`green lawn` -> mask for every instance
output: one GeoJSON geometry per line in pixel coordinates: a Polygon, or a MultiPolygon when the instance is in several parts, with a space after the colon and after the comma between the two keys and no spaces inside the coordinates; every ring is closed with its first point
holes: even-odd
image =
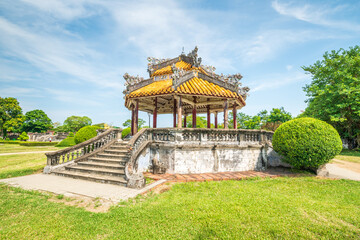
{"type": "Polygon", "coordinates": [[[0,237],[6,239],[189,239],[359,239],[360,233],[360,182],[353,181],[318,179],[311,177],[300,177],[298,178],[254,179],[250,180],[176,184],[170,191],[157,195],[153,195],[144,199],[138,198],[133,201],[127,202],[113,208],[107,213],[93,213],[74,207],[48,201],[49,196],[35,192],[27,191],[0,185],[0,237]]]}
{"type": "Polygon", "coordinates": [[[44,151],[56,151],[62,148],[60,148],[52,146],[21,146],[17,144],[0,144],[0,154],[3,153],[8,153],[25,152],[44,151]]]}
{"type": "Polygon", "coordinates": [[[44,153],[32,153],[30,154],[22,154],[10,155],[0,156],[0,179],[13,177],[26,175],[31,174],[40,170],[44,168],[46,164],[46,157],[44,153]]]}
{"type": "Polygon", "coordinates": [[[335,159],[337,159],[350,162],[360,163],[360,151],[350,150],[345,150],[344,148],[340,154],[335,157],[335,159]]]}

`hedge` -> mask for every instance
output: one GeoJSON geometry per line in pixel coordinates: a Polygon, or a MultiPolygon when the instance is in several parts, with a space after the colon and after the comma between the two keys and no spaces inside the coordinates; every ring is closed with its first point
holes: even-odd
{"type": "Polygon", "coordinates": [[[10,141],[8,141],[0,140],[0,143],[3,144],[18,144],[22,142],[24,141],[17,141],[19,140],[13,141],[8,140],[10,141]]]}
{"type": "Polygon", "coordinates": [[[19,145],[22,146],[54,146],[58,144],[58,142],[20,142],[19,145]]]}
{"type": "Polygon", "coordinates": [[[67,137],[67,138],[62,140],[61,142],[56,145],[56,147],[70,147],[76,145],[74,138],[75,137],[67,137]]]}
{"type": "Polygon", "coordinates": [[[303,169],[311,169],[316,168],[328,162],[341,152],[342,148],[342,142],[338,133],[333,127],[325,122],[312,118],[299,118],[284,123],[275,131],[272,143],[275,151],[284,157],[283,161],[291,164],[294,168],[303,169]]]}

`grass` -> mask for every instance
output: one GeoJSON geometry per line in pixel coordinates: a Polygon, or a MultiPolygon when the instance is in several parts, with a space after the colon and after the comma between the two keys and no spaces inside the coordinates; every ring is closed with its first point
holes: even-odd
{"type": "Polygon", "coordinates": [[[17,144],[0,144],[0,154],[3,153],[10,153],[25,152],[44,151],[56,151],[62,148],[60,148],[52,146],[21,146],[17,144]]]}
{"type": "Polygon", "coordinates": [[[0,156],[0,179],[20,176],[27,175],[34,173],[44,168],[46,164],[46,157],[44,153],[33,153],[29,154],[24,154],[8,155],[0,156]]]}
{"type": "Polygon", "coordinates": [[[360,151],[350,150],[346,150],[344,149],[340,154],[335,157],[335,159],[351,162],[358,163],[360,163],[360,151]]]}
{"type": "Polygon", "coordinates": [[[257,179],[238,181],[208,182],[175,184],[171,190],[159,195],[152,194],[148,197],[139,197],[127,202],[122,202],[122,206],[113,207],[108,213],[92,213],[72,206],[48,201],[49,195],[0,185],[0,237],[6,239],[137,239],[357,239],[360,235],[360,182],[343,180],[318,179],[311,177],[295,178],[257,179]]]}

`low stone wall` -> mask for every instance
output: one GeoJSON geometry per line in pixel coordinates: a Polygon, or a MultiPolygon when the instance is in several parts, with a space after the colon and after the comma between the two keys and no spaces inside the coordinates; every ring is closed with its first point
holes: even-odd
{"type": "Polygon", "coordinates": [[[153,129],[148,131],[148,135],[144,134],[142,142],[148,141],[150,143],[145,147],[134,161],[137,172],[170,173],[188,174],[191,173],[205,173],[235,171],[264,170],[270,166],[287,166],[281,160],[280,156],[275,153],[271,147],[271,142],[272,132],[259,131],[231,130],[226,131],[222,130],[193,129],[181,130],[170,129],[162,130],[153,129]]]}
{"type": "Polygon", "coordinates": [[[58,133],[53,135],[52,133],[27,133],[29,137],[29,140],[27,141],[43,142],[56,141],[61,141],[67,137],[69,133],[61,132],[58,133]]]}

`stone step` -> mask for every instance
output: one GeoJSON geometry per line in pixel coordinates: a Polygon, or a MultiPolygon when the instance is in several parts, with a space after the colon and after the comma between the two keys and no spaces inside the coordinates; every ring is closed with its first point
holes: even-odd
{"type": "Polygon", "coordinates": [[[64,168],[69,171],[73,171],[85,173],[96,174],[102,175],[117,176],[124,176],[125,173],[123,168],[122,170],[109,168],[97,168],[85,166],[74,165],[72,166],[68,166],[64,168]]]}
{"type": "Polygon", "coordinates": [[[107,149],[114,150],[122,150],[127,152],[128,150],[128,148],[124,145],[125,146],[112,145],[107,149]]]}
{"type": "Polygon", "coordinates": [[[97,157],[102,158],[115,159],[124,158],[128,155],[124,153],[119,154],[107,153],[99,153],[98,152],[97,157]]]}
{"type": "Polygon", "coordinates": [[[126,155],[128,151],[125,149],[121,150],[115,149],[105,149],[103,153],[109,154],[122,155],[126,155]]]}
{"type": "Polygon", "coordinates": [[[78,179],[93,181],[102,183],[106,183],[124,186],[126,186],[127,182],[123,176],[113,176],[103,175],[91,173],[86,173],[74,171],[60,170],[54,170],[53,172],[55,175],[69,177],[73,178],[78,179]]]}
{"type": "Polygon", "coordinates": [[[111,163],[125,165],[128,160],[123,158],[107,158],[95,157],[91,157],[87,159],[91,162],[106,163],[111,163]]]}
{"type": "Polygon", "coordinates": [[[116,142],[113,144],[111,145],[114,146],[126,146],[128,143],[128,141],[120,141],[116,142]]]}
{"type": "Polygon", "coordinates": [[[124,169],[124,165],[122,165],[119,163],[111,163],[99,162],[88,161],[84,162],[78,162],[77,164],[80,166],[86,166],[96,168],[105,168],[120,169],[124,169]]]}

